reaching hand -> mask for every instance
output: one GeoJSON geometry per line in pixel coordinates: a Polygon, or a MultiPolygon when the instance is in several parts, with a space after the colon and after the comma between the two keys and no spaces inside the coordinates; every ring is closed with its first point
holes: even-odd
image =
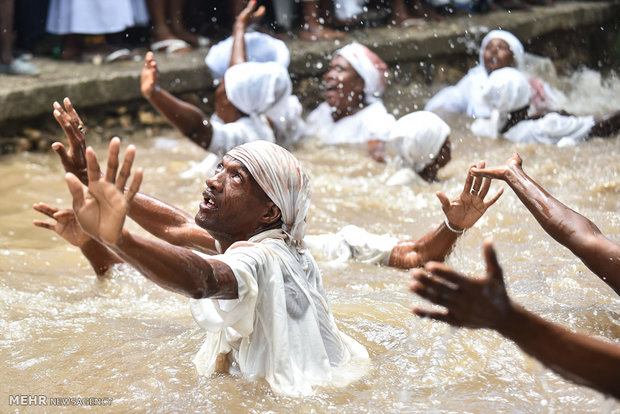
{"type": "MultiPolygon", "coordinates": [[[[474,177],[471,170],[476,166],[473,163],[468,172],[463,191],[456,199],[450,202],[447,196],[441,192],[436,193],[442,205],[442,209],[451,225],[460,229],[467,229],[473,226],[489,207],[497,201],[503,192],[503,187],[490,199],[486,202],[484,199],[489,191],[491,180],[487,178],[474,177]]],[[[478,164],[478,168],[484,168],[485,164],[483,160],[478,164]]]]}
{"type": "Polygon", "coordinates": [[[94,151],[91,147],[87,148],[86,153],[88,172],[88,190],[85,194],[80,181],[72,174],[67,174],[66,179],[70,191],[73,197],[73,208],[79,223],[87,234],[107,244],[114,245],[118,243],[120,239],[125,218],[128,212],[131,201],[139,189],[142,178],[142,169],[137,169],[129,189],[125,191],[125,185],[131,173],[131,169],[135,156],[135,148],[132,144],[127,148],[121,169],[117,176],[119,161],[120,141],[117,137],[110,141],[107,167],[105,176],[101,176],[101,170],[94,151]]]}
{"type": "Polygon", "coordinates": [[[50,223],[40,220],[33,220],[33,225],[55,231],[60,236],[73,245],[77,247],[81,247],[91,239],[82,229],[77,221],[73,210],[69,209],[60,210],[59,208],[43,203],[38,203],[33,205],[33,209],[55,220],[55,223],[50,223]]]}
{"type": "Polygon", "coordinates": [[[416,307],[412,307],[412,312],[417,315],[448,323],[453,326],[475,328],[499,328],[511,305],[511,301],[507,294],[503,278],[503,272],[498,262],[491,240],[487,239],[483,244],[483,248],[486,264],[486,274],[480,278],[470,278],[457,272],[438,262],[431,262],[425,265],[424,269],[417,269],[413,271],[413,280],[409,286],[411,291],[435,304],[446,307],[447,312],[426,310],[416,307]]]}
{"type": "Polygon", "coordinates": [[[66,172],[75,174],[85,186],[88,182],[85,152],[86,149],[85,138],[86,129],[81,119],[73,107],[68,97],[63,100],[64,108],[57,102],[53,103],[54,108],[53,115],[62,128],[69,142],[69,150],[68,152],[62,143],[56,142],[52,144],[53,150],[58,154],[66,172]]]}
{"type": "Polygon", "coordinates": [[[265,14],[266,8],[262,5],[256,8],[257,4],[256,0],[250,0],[246,6],[239,14],[236,18],[235,25],[241,25],[244,31],[251,23],[260,20],[265,14]]]}
{"type": "Polygon", "coordinates": [[[474,176],[479,177],[485,177],[495,179],[505,180],[507,174],[510,170],[517,169],[522,170],[522,159],[518,153],[514,153],[505,163],[504,165],[496,167],[488,168],[472,168],[471,172],[474,176]]]}
{"type": "Polygon", "coordinates": [[[146,52],[145,61],[145,65],[142,70],[141,75],[141,83],[140,83],[142,95],[148,100],[152,97],[153,93],[157,91],[158,87],[157,83],[158,79],[158,75],[157,62],[155,61],[153,51],[146,52]]]}

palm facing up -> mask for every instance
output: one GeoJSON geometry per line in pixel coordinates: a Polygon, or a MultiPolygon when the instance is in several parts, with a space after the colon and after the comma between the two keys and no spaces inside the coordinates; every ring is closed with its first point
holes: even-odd
{"type": "MultiPolygon", "coordinates": [[[[489,191],[491,180],[487,178],[475,177],[472,174],[472,170],[477,165],[473,164],[469,169],[463,191],[455,200],[449,201],[448,197],[442,192],[438,192],[437,196],[442,204],[442,208],[450,224],[461,229],[467,229],[473,226],[489,207],[494,204],[503,192],[503,188],[498,191],[492,198],[487,201],[484,200],[489,191]]],[[[482,160],[477,166],[477,168],[484,168],[485,164],[482,160]]]]}

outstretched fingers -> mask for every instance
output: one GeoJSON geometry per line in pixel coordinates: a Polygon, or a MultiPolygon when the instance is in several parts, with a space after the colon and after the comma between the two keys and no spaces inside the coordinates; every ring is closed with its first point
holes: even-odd
{"type": "Polygon", "coordinates": [[[141,168],[137,169],[135,173],[131,184],[126,194],[126,198],[128,202],[131,202],[136,194],[139,190],[143,177],[143,171],[141,168]]]}
{"type": "Polygon", "coordinates": [[[115,137],[111,140],[109,146],[108,157],[105,178],[106,182],[115,183],[116,179],[116,175],[118,170],[119,162],[118,160],[120,151],[120,142],[119,138],[115,137]]]}
{"type": "Polygon", "coordinates": [[[472,185],[474,181],[474,176],[470,173],[471,169],[475,167],[477,165],[475,164],[471,164],[468,170],[463,190],[464,193],[468,193],[472,191],[473,186],[472,185]]]}
{"type": "Polygon", "coordinates": [[[81,181],[72,173],[68,173],[64,176],[73,199],[73,207],[74,211],[78,211],[84,204],[84,192],[81,181]]]}
{"type": "Polygon", "coordinates": [[[493,247],[493,239],[489,237],[484,240],[483,245],[483,251],[485,259],[487,270],[487,275],[490,277],[503,284],[503,271],[501,267],[497,258],[497,255],[493,247]]]}
{"type": "Polygon", "coordinates": [[[116,186],[120,191],[124,191],[124,188],[131,174],[131,168],[133,164],[135,157],[135,145],[129,145],[125,152],[124,160],[116,181],[116,186]]]}
{"type": "Polygon", "coordinates": [[[51,206],[45,203],[40,202],[33,205],[33,209],[49,217],[53,217],[55,213],[59,211],[60,210],[56,207],[51,206]]]}
{"type": "Polygon", "coordinates": [[[94,182],[99,180],[101,176],[101,170],[95,153],[92,147],[88,147],[86,150],[87,169],[87,173],[89,182],[94,182]]]}

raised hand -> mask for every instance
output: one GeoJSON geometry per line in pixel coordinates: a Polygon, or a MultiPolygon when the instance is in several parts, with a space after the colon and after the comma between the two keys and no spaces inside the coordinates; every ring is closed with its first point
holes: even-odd
{"type": "Polygon", "coordinates": [[[70,191],[73,197],[73,208],[79,223],[86,233],[92,237],[107,244],[114,245],[118,243],[120,239],[125,218],[128,212],[131,201],[139,189],[142,178],[142,169],[137,169],[129,189],[124,188],[131,173],[131,169],[135,156],[135,148],[132,144],[127,148],[121,168],[118,172],[119,162],[120,140],[113,137],[109,146],[108,161],[105,176],[102,176],[99,164],[94,151],[91,147],[87,148],[86,153],[88,176],[88,191],[85,193],[81,184],[75,175],[67,173],[66,180],[70,191]]]}
{"type": "MultiPolygon", "coordinates": [[[[487,202],[485,199],[489,190],[491,182],[490,178],[474,177],[471,170],[477,165],[472,164],[468,171],[463,191],[455,200],[450,201],[444,193],[438,191],[436,194],[442,204],[442,208],[451,226],[459,230],[471,228],[485,212],[492,205],[497,201],[503,192],[503,187],[492,197],[487,202]]],[[[477,169],[483,169],[485,165],[485,161],[480,161],[477,166],[477,169]]]]}
{"type": "Polygon", "coordinates": [[[504,165],[496,167],[484,168],[472,168],[471,173],[476,177],[485,177],[495,179],[506,180],[506,175],[510,170],[517,169],[522,170],[522,159],[518,153],[513,153],[513,155],[506,161],[504,165]]]}
{"type": "Polygon", "coordinates": [[[454,326],[474,328],[498,328],[509,310],[511,303],[506,291],[501,267],[498,262],[491,240],[487,238],[482,245],[486,263],[486,274],[480,278],[471,278],[461,274],[438,262],[428,262],[423,269],[415,269],[412,274],[412,281],[409,286],[411,291],[435,304],[446,307],[447,311],[435,311],[427,310],[417,307],[412,307],[412,312],[417,315],[448,323],[454,326]]]}
{"type": "Polygon", "coordinates": [[[145,56],[145,64],[142,70],[141,75],[141,79],[140,83],[141,91],[142,95],[148,100],[152,97],[153,93],[157,91],[158,87],[157,83],[158,79],[158,75],[157,62],[155,61],[153,51],[148,51],[145,56]]]}
{"type": "Polygon", "coordinates": [[[76,175],[82,183],[86,184],[88,183],[85,153],[86,147],[85,139],[86,129],[81,119],[73,107],[68,97],[63,100],[64,108],[57,102],[53,103],[54,110],[53,113],[54,117],[62,128],[69,142],[69,150],[67,151],[64,145],[60,142],[56,142],[52,144],[53,150],[58,154],[66,172],[76,175]]]}
{"type": "Polygon", "coordinates": [[[45,203],[38,203],[33,205],[33,209],[55,220],[54,223],[35,219],[32,223],[36,226],[54,231],[71,244],[77,247],[83,247],[91,238],[82,229],[77,221],[73,210],[69,209],[61,209],[49,205],[45,203]]]}
{"type": "Polygon", "coordinates": [[[257,4],[256,0],[250,0],[246,6],[239,14],[236,19],[235,24],[243,25],[244,31],[251,23],[260,20],[265,14],[266,8],[262,5],[257,8],[257,4]]]}

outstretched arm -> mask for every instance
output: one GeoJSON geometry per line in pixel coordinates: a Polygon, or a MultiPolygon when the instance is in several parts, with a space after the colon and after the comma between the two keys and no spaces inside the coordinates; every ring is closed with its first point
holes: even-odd
{"type": "MultiPolygon", "coordinates": [[[[489,207],[495,203],[502,193],[503,188],[487,201],[484,200],[488,193],[491,181],[490,179],[474,178],[471,174],[471,169],[475,167],[473,163],[468,171],[463,191],[452,203],[444,193],[438,191],[437,196],[442,204],[442,208],[446,216],[446,220],[437,228],[416,241],[403,241],[398,243],[391,252],[389,266],[407,269],[420,266],[429,261],[443,261],[452,249],[459,235],[473,226],[489,207]]],[[[479,162],[478,167],[483,168],[485,162],[479,162]]]]}
{"type": "Polygon", "coordinates": [[[102,175],[95,153],[89,146],[86,151],[89,184],[86,194],[78,179],[72,174],[67,174],[66,180],[73,199],[73,207],[78,221],[83,230],[91,237],[104,244],[125,261],[137,269],[147,278],[167,289],[194,298],[209,298],[230,299],[238,297],[236,280],[232,271],[227,265],[215,260],[204,259],[190,250],[157,241],[148,240],[134,235],[122,227],[132,200],[139,188],[142,177],[142,170],[137,170],[130,185],[126,188],[135,155],[135,147],[129,146],[120,170],[118,157],[120,149],[120,140],[114,138],[110,143],[106,173],[102,175]]]}
{"type": "Polygon", "coordinates": [[[238,15],[233,25],[233,33],[232,31],[233,42],[229,66],[232,66],[236,64],[246,62],[247,60],[246,48],[244,36],[247,28],[253,21],[256,21],[263,17],[265,13],[265,7],[261,5],[258,9],[257,6],[256,0],[250,0],[244,9],[238,15]]]}
{"type": "Polygon", "coordinates": [[[86,234],[81,228],[77,221],[73,210],[68,209],[62,210],[44,203],[38,203],[33,205],[33,209],[55,220],[55,224],[40,220],[33,220],[33,224],[38,227],[45,228],[54,231],[60,236],[74,246],[78,247],[94,269],[97,276],[104,276],[109,269],[115,264],[122,263],[121,259],[109,249],[86,234]]]}
{"type": "Polygon", "coordinates": [[[518,153],[513,155],[504,166],[492,168],[473,168],[472,173],[479,177],[486,177],[504,180],[510,186],[521,201],[550,236],[573,252],[591,270],[620,295],[620,244],[614,242],[605,237],[594,223],[587,218],[569,208],[551,195],[522,170],[522,161],[518,153]]]}
{"type": "MultiPolygon", "coordinates": [[[[197,226],[189,214],[177,208],[146,194],[137,193],[132,201],[129,216],[146,230],[157,237],[169,243],[210,253],[215,250],[214,240],[205,230],[197,226]]],[[[63,100],[64,108],[58,102],[54,102],[54,116],[63,129],[68,140],[69,150],[60,142],[56,142],[51,146],[58,154],[66,172],[76,175],[84,185],[88,185],[88,177],[86,167],[86,142],[85,138],[86,128],[68,98],[63,100]]]]}
{"type": "Polygon", "coordinates": [[[511,301],[506,292],[502,270],[497,259],[490,240],[485,240],[483,248],[487,267],[486,274],[480,278],[469,278],[439,263],[433,262],[426,265],[424,269],[416,269],[413,273],[413,280],[410,285],[410,290],[433,303],[445,307],[447,311],[429,311],[416,307],[412,308],[413,313],[419,316],[445,322],[457,327],[484,328],[494,329],[507,338],[512,340],[526,352],[566,378],[614,396],[620,398],[620,369],[620,347],[582,334],[576,333],[541,318],[511,301]]]}
{"type": "Polygon", "coordinates": [[[212,126],[207,116],[197,107],[182,100],[177,98],[165,90],[159,87],[157,83],[158,78],[157,63],[154,58],[153,52],[149,51],[145,57],[145,65],[141,74],[141,90],[142,94],[164,118],[184,135],[205,149],[209,148],[213,132],[212,126]]]}

